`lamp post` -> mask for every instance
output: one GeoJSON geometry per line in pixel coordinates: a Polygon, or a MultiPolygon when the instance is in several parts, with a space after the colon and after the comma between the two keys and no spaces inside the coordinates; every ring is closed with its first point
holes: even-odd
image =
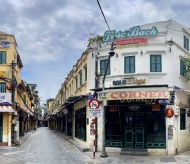
{"type": "MultiPolygon", "coordinates": [[[[102,155],[101,153],[100,157],[107,157],[108,155],[106,154],[105,147],[105,140],[106,136],[105,127],[105,104],[107,100],[103,100],[102,107],[102,155]]],[[[111,47],[108,58],[106,65],[106,66],[102,82],[102,91],[106,90],[105,89],[105,80],[107,72],[108,66],[110,62],[110,58],[112,55],[113,57],[115,53],[114,50],[114,44],[116,37],[114,37],[112,42],[111,47]]]]}

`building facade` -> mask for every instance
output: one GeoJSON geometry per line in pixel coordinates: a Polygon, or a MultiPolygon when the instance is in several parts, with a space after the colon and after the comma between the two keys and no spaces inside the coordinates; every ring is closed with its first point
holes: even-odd
{"type": "Polygon", "coordinates": [[[76,141],[92,150],[94,135],[96,142],[96,151],[102,151],[104,145],[103,141],[104,135],[104,126],[105,128],[105,148],[106,152],[116,151],[121,153],[124,147],[125,150],[145,149],[149,154],[158,154],[173,155],[190,149],[189,135],[190,133],[190,117],[189,106],[190,84],[185,77],[185,71],[187,68],[185,63],[186,59],[190,55],[189,50],[190,29],[172,20],[167,21],[157,22],[132,27],[124,31],[106,31],[103,36],[103,43],[91,41],[87,48],[92,51],[86,51],[81,57],[68,75],[55,99],[54,103],[59,105],[52,108],[53,118],[56,122],[54,125],[55,129],[59,129],[66,134],[73,137],[76,141]],[[101,114],[94,118],[88,104],[92,98],[97,98],[100,102],[101,114]],[[116,38],[114,48],[115,55],[110,57],[110,50],[114,35],[116,38]],[[96,133],[94,133],[92,126],[92,121],[95,126],[96,133]],[[109,62],[104,80],[104,75],[108,60],[109,62]],[[105,118],[102,117],[105,111],[105,118]]]}
{"type": "MultiPolygon", "coordinates": [[[[113,36],[116,36],[115,47],[115,55],[110,59],[105,82],[105,90],[98,92],[98,99],[105,104],[106,147],[106,151],[112,151],[114,147],[118,151],[123,148],[142,149],[147,149],[148,153],[159,153],[172,155],[190,149],[189,134],[190,134],[189,101],[189,91],[190,83],[184,78],[186,69],[185,58],[189,56],[189,46],[190,30],[182,25],[172,20],[158,22],[132,27],[128,30],[124,31],[105,31],[103,41],[105,42],[98,50],[98,70],[100,74],[100,83],[102,80],[110,48],[109,42],[113,41],[113,36]]],[[[98,149],[101,150],[102,141],[99,137],[98,144],[98,149]]],[[[101,131],[102,128],[99,125],[98,136],[102,136],[101,131]]],[[[98,118],[99,122],[103,118],[98,118]]]]}
{"type": "MultiPolygon", "coordinates": [[[[17,44],[16,40],[14,36],[0,31],[0,97],[1,101],[0,106],[0,146],[10,146],[13,144],[19,144],[19,135],[23,135],[24,131],[23,130],[21,118],[24,114],[28,117],[33,115],[33,96],[29,88],[27,83],[23,81],[20,77],[20,73],[23,67],[22,61],[19,54],[17,50],[17,44]]],[[[30,130],[34,124],[28,119],[27,126],[30,130]]]]}

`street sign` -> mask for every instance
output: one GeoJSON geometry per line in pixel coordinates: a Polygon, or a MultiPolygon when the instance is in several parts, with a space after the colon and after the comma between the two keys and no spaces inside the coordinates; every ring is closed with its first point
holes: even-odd
{"type": "Polygon", "coordinates": [[[100,103],[97,99],[93,99],[89,101],[89,105],[88,103],[90,109],[98,109],[100,107],[100,103]]]}
{"type": "Polygon", "coordinates": [[[89,117],[101,117],[101,109],[100,108],[98,109],[89,109],[89,117]]]}
{"type": "Polygon", "coordinates": [[[88,103],[90,109],[89,110],[89,117],[101,117],[101,114],[100,103],[97,99],[93,99],[89,101],[89,105],[88,103]]]}

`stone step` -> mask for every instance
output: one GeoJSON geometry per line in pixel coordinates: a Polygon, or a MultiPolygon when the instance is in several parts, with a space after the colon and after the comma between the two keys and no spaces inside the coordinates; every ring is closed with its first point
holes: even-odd
{"type": "Polygon", "coordinates": [[[137,156],[148,156],[148,154],[147,149],[138,149],[126,148],[122,148],[120,154],[121,155],[137,156]]]}

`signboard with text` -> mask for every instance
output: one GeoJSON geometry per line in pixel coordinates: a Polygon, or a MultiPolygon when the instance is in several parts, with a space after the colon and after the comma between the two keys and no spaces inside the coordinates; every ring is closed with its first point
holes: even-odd
{"type": "Polygon", "coordinates": [[[98,100],[116,100],[133,99],[169,99],[170,93],[171,92],[165,91],[120,91],[116,92],[104,92],[98,93],[98,100]]]}

